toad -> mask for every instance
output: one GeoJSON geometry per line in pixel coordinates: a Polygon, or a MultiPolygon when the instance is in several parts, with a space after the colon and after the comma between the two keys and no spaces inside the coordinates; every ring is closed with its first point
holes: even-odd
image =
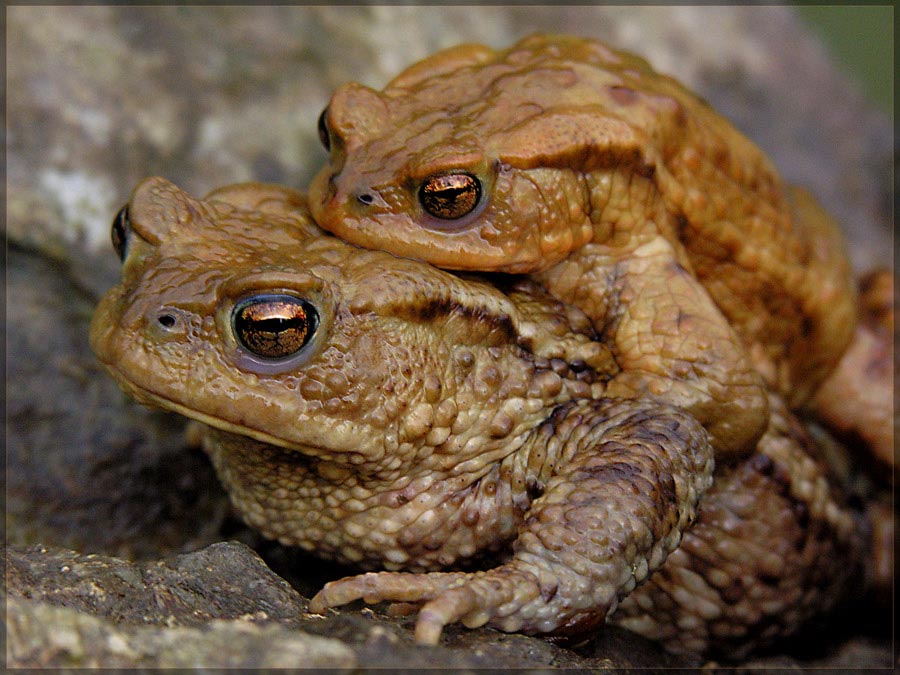
{"type": "MultiPolygon", "coordinates": [[[[590,39],[536,34],[498,52],[483,45],[462,45],[437,53],[403,71],[380,92],[352,82],[337,89],[319,121],[320,136],[331,158],[310,186],[310,208],[318,225],[354,244],[426,261],[447,269],[530,274],[554,296],[585,311],[622,371],[607,384],[607,394],[626,398],[651,396],[687,409],[707,427],[719,460],[739,457],[753,449],[768,423],[768,389],[779,393],[793,409],[807,403],[852,341],[856,324],[855,289],[839,230],[806,191],[785,187],[768,158],[710,106],[673,79],[656,72],[642,59],[590,39]]],[[[887,418],[890,401],[878,400],[887,418]]],[[[836,413],[824,400],[823,416],[836,413]]]]}
{"type": "Polygon", "coordinates": [[[161,178],[140,184],[113,224],[113,242],[122,260],[122,281],[103,298],[91,323],[91,347],[120,385],[138,401],[179,413],[203,424],[203,444],[242,517],[269,537],[378,572],[331,582],[310,602],[312,612],[358,599],[420,605],[414,637],[435,644],[445,626],[455,622],[531,633],[578,634],[602,623],[623,601],[622,623],[666,642],[697,650],[789,632],[841,594],[864,548],[862,520],[846,507],[804,431],[773,395],[771,422],[755,452],[735,467],[719,469],[713,486],[713,454],[704,428],[685,410],[655,400],[607,398],[605,390],[617,370],[583,314],[556,301],[532,281],[461,278],[416,261],[354,247],[317,230],[297,192],[258,184],[230,186],[197,201],[161,178]],[[457,569],[493,552],[500,562],[475,572],[457,569]]]}

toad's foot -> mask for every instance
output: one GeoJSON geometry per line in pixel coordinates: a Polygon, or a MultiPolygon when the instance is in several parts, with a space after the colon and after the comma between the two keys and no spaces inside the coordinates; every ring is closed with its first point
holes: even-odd
{"type": "Polygon", "coordinates": [[[578,634],[602,622],[622,597],[656,570],[680,541],[682,532],[693,522],[700,497],[711,484],[712,450],[702,426],[684,411],[663,405],[608,401],[581,401],[563,406],[542,426],[530,441],[530,457],[541,454],[550,470],[541,496],[532,502],[514,544],[511,560],[491,570],[471,573],[372,573],[331,582],[310,602],[310,611],[316,613],[360,599],[370,603],[386,601],[421,604],[414,636],[419,643],[436,644],[444,626],[459,621],[470,627],[486,625],[512,632],[578,634]]]}
{"type": "Polygon", "coordinates": [[[546,579],[547,587],[542,589],[541,580],[534,573],[508,565],[485,572],[469,573],[437,573],[419,574],[382,572],[350,577],[330,583],[310,602],[310,612],[321,613],[327,608],[343,605],[359,599],[371,604],[386,601],[397,603],[414,603],[420,606],[415,632],[416,643],[437,644],[444,627],[458,621],[470,628],[478,628],[490,621],[496,627],[509,632],[521,630],[526,617],[534,621],[541,606],[548,608],[546,600],[552,598],[558,584],[555,579],[546,579]]]}

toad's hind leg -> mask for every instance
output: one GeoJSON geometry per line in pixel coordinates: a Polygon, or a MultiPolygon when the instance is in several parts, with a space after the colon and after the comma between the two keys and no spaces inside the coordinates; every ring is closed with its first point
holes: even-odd
{"type": "Polygon", "coordinates": [[[664,644],[668,650],[740,658],[751,650],[793,633],[814,615],[825,612],[861,584],[869,527],[862,515],[848,508],[841,490],[828,469],[819,448],[796,419],[773,397],[771,422],[754,455],[735,465],[718,468],[713,486],[704,496],[700,518],[684,537],[681,545],[649,581],[625,598],[610,621],[664,644]]]}
{"type": "Polygon", "coordinates": [[[416,626],[416,640],[425,643],[436,643],[444,626],[459,621],[471,627],[487,624],[502,630],[532,633],[581,633],[602,622],[610,609],[667,558],[695,517],[698,501],[711,483],[713,460],[706,432],[692,417],[678,409],[659,404],[609,400],[577,402],[561,407],[534,435],[520,454],[507,459],[530,467],[530,480],[543,493],[530,504],[508,562],[483,572],[414,574],[380,573],[346,578],[329,584],[313,598],[309,610],[317,612],[358,599],[422,604],[416,626]]]}

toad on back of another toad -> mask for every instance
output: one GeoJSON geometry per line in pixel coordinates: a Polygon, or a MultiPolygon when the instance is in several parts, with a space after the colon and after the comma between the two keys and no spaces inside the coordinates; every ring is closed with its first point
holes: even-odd
{"type": "Polygon", "coordinates": [[[469,44],[442,51],[406,69],[380,92],[354,83],[337,89],[320,120],[320,135],[331,157],[310,188],[310,207],[317,224],[352,243],[426,261],[448,269],[530,273],[554,296],[585,311],[622,368],[607,390],[618,397],[654,397],[690,410],[708,428],[719,459],[737,457],[753,449],[768,422],[766,387],[779,392],[793,408],[805,403],[838,361],[853,336],[856,317],[853,282],[839,231],[806,192],[785,188],[767,157],[707,104],[672,79],[654,71],[644,60],[594,41],[572,37],[535,35],[501,51],[469,44]]]}

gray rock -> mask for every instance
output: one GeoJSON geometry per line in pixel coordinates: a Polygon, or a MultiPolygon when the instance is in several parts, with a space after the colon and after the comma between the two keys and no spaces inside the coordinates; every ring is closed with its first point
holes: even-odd
{"type": "Polygon", "coordinates": [[[88,348],[88,325],[95,301],[92,292],[81,285],[69,262],[11,245],[7,277],[7,388],[7,523],[9,540],[21,543],[44,543],[145,558],[215,542],[228,509],[227,500],[201,450],[187,446],[182,420],[143,408],[128,400],[102,369],[88,348]]]}
{"type": "Polygon", "coordinates": [[[449,671],[475,668],[602,667],[680,666],[691,662],[662,654],[656,646],[622,630],[613,630],[603,638],[607,646],[600,657],[583,657],[539,639],[454,628],[440,647],[413,646],[407,618],[380,617],[370,610],[316,616],[306,613],[307,602],[245,545],[233,542],[212,545],[199,551],[156,562],[133,563],[120,559],[40,546],[6,551],[8,652],[10,666],[133,668],[137,667],[356,668],[416,669],[426,663],[449,671]]]}
{"type": "Polygon", "coordinates": [[[213,619],[234,619],[251,616],[287,621],[305,612],[306,603],[289,584],[272,572],[259,557],[243,544],[231,542],[215,544],[194,553],[180,555],[170,559],[136,564],[117,558],[38,546],[22,550],[14,548],[7,551],[8,596],[36,600],[114,619],[119,622],[167,625],[202,625],[213,619]]]}
{"type": "Polygon", "coordinates": [[[577,652],[528,637],[450,628],[443,647],[428,651],[410,644],[410,619],[390,619],[368,609],[349,609],[322,619],[302,614],[306,602],[240,546],[211,547],[183,558],[162,558],[235,537],[259,550],[273,569],[307,595],[346,571],[264,541],[228,516],[227,502],[205,458],[184,436],[182,420],[138,407],[123,396],[88,353],[87,328],[92,306],[118,276],[118,263],[109,245],[109,222],[134,185],[147,175],[162,174],[199,196],[228,182],[255,179],[304,186],[325,158],[316,136],[316,120],[332,89],[348,79],[380,87],[403,67],[437,49],[466,40],[500,47],[536,29],[596,36],[639,53],[696,89],[776,157],[787,178],[811,186],[845,225],[858,270],[890,260],[892,130],[887,119],[870,109],[787,7],[550,7],[272,6],[266,7],[17,5],[7,9],[7,235],[8,239],[7,510],[10,581],[9,652],[16,665],[194,665],[277,666],[280,655],[259,645],[284,644],[283,654],[316,664],[314,653],[335,654],[328,665],[484,667],[526,663],[536,667],[664,666],[672,661],[638,639],[611,630],[577,652]],[[309,640],[301,631],[340,640],[343,650],[309,640]],[[172,646],[180,640],[197,645],[178,656],[172,646]],[[249,578],[257,581],[259,595],[244,595],[249,578]],[[81,553],[61,554],[56,547],[75,548],[81,553]]]}
{"type": "Polygon", "coordinates": [[[354,668],[357,664],[353,652],[337,640],[314,636],[277,625],[261,625],[243,620],[215,620],[204,624],[202,628],[124,625],[71,609],[20,599],[10,599],[7,608],[8,667],[64,667],[129,669],[141,667],[164,668],[354,668]]]}

